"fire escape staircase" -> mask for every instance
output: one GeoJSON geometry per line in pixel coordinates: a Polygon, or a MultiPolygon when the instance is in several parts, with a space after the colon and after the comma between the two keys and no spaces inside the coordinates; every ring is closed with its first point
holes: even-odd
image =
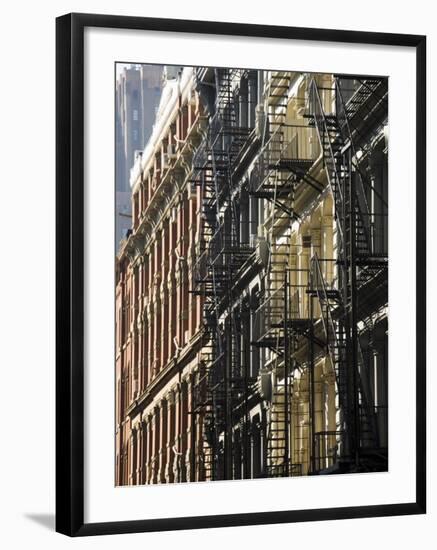
{"type": "MultiPolygon", "coordinates": [[[[338,289],[334,288],[326,283],[318,257],[316,253],[311,260],[311,274],[308,294],[317,299],[320,308],[323,331],[326,344],[326,349],[329,355],[335,378],[337,395],[339,406],[343,411],[349,411],[352,406],[349,402],[348,379],[350,366],[348,359],[347,337],[342,320],[345,313],[341,294],[338,289]]],[[[359,396],[360,442],[361,447],[377,448],[378,440],[375,412],[371,404],[371,398],[367,387],[360,373],[365,367],[364,359],[359,344],[358,347],[359,355],[358,359],[360,370],[357,374],[357,389],[359,396]]],[[[336,435],[339,441],[343,434],[343,426],[338,425],[336,435]]],[[[318,435],[329,435],[321,433],[318,435]]]]}
{"type": "Polygon", "coordinates": [[[241,369],[236,368],[240,355],[237,343],[238,328],[234,323],[232,305],[235,292],[233,285],[238,272],[255,250],[239,241],[237,229],[238,219],[233,197],[233,176],[234,164],[251,130],[240,126],[236,109],[233,85],[234,79],[241,76],[241,70],[215,69],[216,91],[215,110],[204,138],[193,159],[192,185],[200,187],[201,203],[201,242],[193,273],[194,287],[191,292],[203,298],[203,339],[205,343],[201,354],[198,381],[201,398],[194,408],[203,418],[203,451],[205,479],[220,479],[224,475],[219,464],[223,456],[219,436],[225,430],[229,430],[229,410],[236,406],[236,399],[242,394],[241,369]],[[224,314],[226,318],[227,333],[223,326],[224,314]]]}
{"type": "Polygon", "coordinates": [[[364,144],[368,139],[369,133],[374,133],[382,124],[386,116],[388,108],[388,92],[387,79],[366,78],[358,80],[358,87],[350,98],[345,102],[340,83],[342,79],[339,75],[335,80],[337,98],[343,105],[336,109],[344,112],[343,122],[347,122],[349,127],[348,131],[356,144],[357,145],[364,144]]]}
{"type": "MultiPolygon", "coordinates": [[[[335,81],[335,89],[336,111],[326,115],[317,83],[313,78],[310,84],[310,107],[311,113],[307,115],[310,124],[316,128],[324,159],[328,181],[335,203],[335,212],[341,245],[344,253],[351,244],[350,235],[355,234],[354,245],[357,265],[383,267],[387,265],[386,254],[376,252],[372,240],[372,213],[368,201],[367,192],[371,185],[363,175],[357,163],[357,153],[355,147],[352,128],[349,120],[350,108],[349,103],[345,103],[338,80],[335,81]],[[352,191],[351,184],[352,179],[354,184],[352,191]]],[[[353,110],[355,119],[360,112],[359,97],[362,102],[368,99],[370,92],[368,86],[364,84],[366,92],[360,93],[359,89],[354,96],[353,110]]]]}
{"type": "MultiPolygon", "coordinates": [[[[376,279],[377,274],[381,275],[380,294],[386,292],[387,253],[375,251],[372,235],[372,215],[367,198],[367,184],[359,169],[352,130],[349,121],[351,115],[356,121],[363,111],[362,104],[368,102],[374,83],[365,86],[365,91],[355,93],[351,104],[344,102],[338,80],[335,81],[335,92],[336,111],[326,114],[322,100],[316,81],[312,79],[310,86],[310,106],[309,123],[316,128],[323,154],[328,181],[333,197],[338,239],[338,255],[339,277],[341,292],[328,288],[324,282],[318,259],[313,257],[311,272],[313,280],[312,293],[319,301],[328,351],[335,371],[340,408],[348,415],[353,414],[359,417],[355,447],[377,447],[377,434],[374,411],[359,372],[363,365],[363,359],[358,346],[356,364],[352,365],[350,356],[353,343],[350,328],[346,332],[344,327],[356,325],[360,315],[358,295],[361,287],[376,279]],[[352,370],[356,379],[354,392],[355,397],[351,396],[350,385],[352,370]]],[[[354,421],[349,418],[349,432],[354,421]]]]}
{"type": "Polygon", "coordinates": [[[314,163],[314,159],[308,158],[300,158],[297,150],[292,153],[292,139],[299,140],[298,132],[306,130],[306,126],[299,127],[287,124],[288,95],[291,82],[291,76],[289,72],[273,72],[270,78],[267,93],[267,114],[263,131],[262,146],[258,161],[259,180],[250,192],[252,196],[269,201],[274,206],[281,210],[284,220],[300,218],[294,210],[294,196],[297,185],[303,180],[319,192],[323,189],[321,184],[310,175],[310,169],[314,163]]]}
{"type": "Polygon", "coordinates": [[[294,355],[296,340],[291,324],[289,271],[287,267],[288,245],[282,243],[279,250],[271,249],[268,269],[266,275],[266,287],[264,293],[264,299],[256,312],[256,331],[258,339],[250,344],[256,347],[270,350],[269,375],[272,381],[268,421],[266,453],[265,476],[270,477],[279,477],[301,475],[303,466],[292,462],[290,445],[292,416],[291,409],[293,383],[296,366],[294,355]]]}

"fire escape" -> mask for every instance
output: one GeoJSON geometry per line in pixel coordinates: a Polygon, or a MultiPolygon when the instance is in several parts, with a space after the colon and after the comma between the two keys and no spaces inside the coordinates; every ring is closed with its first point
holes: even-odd
{"type": "Polygon", "coordinates": [[[238,192],[239,180],[233,176],[239,156],[248,139],[251,129],[240,123],[235,90],[245,71],[230,69],[198,69],[197,74],[200,85],[209,73],[209,123],[203,140],[195,155],[193,165],[192,186],[200,187],[202,230],[193,276],[194,284],[192,291],[203,298],[203,343],[196,380],[192,413],[200,416],[203,433],[197,454],[200,458],[203,471],[202,478],[206,480],[232,479],[235,454],[242,450],[244,462],[250,449],[248,429],[248,400],[250,389],[254,382],[249,375],[249,358],[243,356],[241,348],[241,309],[238,305],[239,292],[238,279],[243,268],[253,262],[254,248],[241,240],[240,231],[238,192]],[[235,442],[235,425],[241,427],[241,445],[239,451],[235,442]]]}
{"type": "Polygon", "coordinates": [[[338,77],[334,79],[334,89],[324,90],[313,77],[308,80],[307,126],[287,123],[288,92],[290,85],[290,73],[273,73],[267,91],[267,103],[263,144],[259,158],[257,185],[252,190],[252,195],[270,203],[267,237],[270,253],[264,276],[263,300],[257,312],[258,339],[251,344],[270,351],[271,360],[266,370],[272,385],[265,476],[300,475],[302,464],[292,461],[293,454],[290,448],[292,420],[293,380],[296,369],[307,368],[309,375],[310,408],[308,413],[310,458],[309,473],[374,470],[384,467],[387,457],[386,450],[379,444],[376,416],[369,389],[364,358],[360,345],[360,334],[363,326],[371,325],[370,314],[387,304],[387,247],[380,233],[384,233],[387,217],[387,203],[363,171],[371,140],[380,132],[387,117],[387,87],[385,79],[367,79],[354,81],[338,77]],[[320,153],[326,172],[328,187],[333,197],[337,236],[337,259],[320,258],[314,254],[308,267],[300,270],[289,264],[291,224],[300,217],[295,208],[295,194],[300,186],[307,185],[320,195],[325,187],[311,174],[316,152],[320,153]],[[314,366],[316,358],[322,354],[328,355],[335,375],[339,419],[335,430],[315,432],[314,366]],[[329,284],[324,279],[322,265],[325,261],[335,263],[337,279],[329,284]],[[311,131],[315,131],[320,148],[313,148],[313,155],[304,154],[298,143],[312,141],[311,131]],[[307,350],[306,366],[299,365],[295,350],[304,346],[307,350]],[[347,93],[352,92],[346,101],[342,82],[347,93]]]}
{"type": "Polygon", "coordinates": [[[295,194],[301,186],[309,186],[318,196],[323,190],[323,186],[312,174],[311,170],[319,153],[314,129],[305,122],[288,121],[287,114],[292,73],[286,72],[272,72],[266,91],[265,116],[262,147],[258,158],[257,177],[251,195],[271,205],[267,209],[266,238],[269,249],[269,255],[264,274],[264,286],[261,304],[256,312],[257,339],[251,345],[269,353],[268,365],[263,374],[271,379],[271,389],[264,474],[268,477],[302,475],[302,465],[292,461],[290,448],[291,430],[292,391],[295,372],[300,367],[294,355],[301,339],[311,334],[309,317],[301,310],[298,298],[306,288],[306,284],[291,283],[291,268],[289,264],[291,224],[301,218],[295,208],[295,194]]]}
{"type": "Polygon", "coordinates": [[[341,81],[350,87],[353,81],[336,77],[334,81],[334,101],[329,105],[323,102],[319,87],[313,78],[310,84],[309,94],[310,98],[309,121],[316,128],[323,155],[329,187],[333,195],[337,234],[337,260],[338,280],[335,288],[329,287],[324,280],[319,258],[315,255],[311,261],[311,272],[309,293],[311,302],[315,299],[320,306],[324,337],[335,375],[341,419],[336,433],[312,433],[313,472],[317,473],[316,459],[320,460],[322,442],[333,435],[338,440],[340,452],[336,459],[340,471],[361,471],[377,469],[386,463],[386,449],[380,447],[374,407],[368,387],[366,369],[360,343],[360,328],[368,322],[369,314],[387,304],[387,279],[388,260],[386,242],[380,238],[388,215],[386,201],[367,177],[363,168],[370,141],[381,129],[387,117],[387,87],[385,79],[367,79],[356,81],[351,98],[345,102],[341,81]]]}
{"type": "Polygon", "coordinates": [[[242,279],[242,273],[249,270],[251,278],[261,273],[260,304],[255,313],[256,338],[249,343],[268,359],[262,374],[270,380],[269,410],[263,475],[273,477],[303,474],[303,464],[292,454],[293,388],[296,373],[307,369],[309,379],[308,444],[310,451],[308,472],[312,474],[382,469],[386,463],[387,452],[379,441],[376,413],[367,377],[367,367],[359,339],[364,330],[372,331],[372,313],[387,305],[387,202],[366,172],[366,162],[371,153],[371,144],[381,132],[387,116],[387,83],[385,79],[354,80],[343,77],[333,78],[333,88],[323,89],[312,76],[307,79],[308,97],[299,98],[306,113],[302,123],[288,117],[289,94],[293,78],[290,72],[271,72],[264,103],[264,118],[259,117],[260,148],[249,193],[265,205],[264,236],[267,252],[260,260],[252,244],[241,240],[239,220],[239,192],[242,181],[237,169],[241,154],[248,142],[251,128],[241,124],[235,90],[245,71],[228,69],[198,69],[199,82],[208,89],[209,123],[203,140],[194,157],[192,186],[200,188],[202,229],[194,271],[194,292],[203,299],[203,343],[194,390],[193,414],[197,414],[203,431],[198,452],[203,480],[233,479],[235,462],[247,462],[249,450],[249,409],[256,382],[251,376],[250,357],[243,350],[241,291],[250,278],[242,279]],[[296,210],[296,196],[306,189],[316,198],[326,192],[326,186],[333,197],[336,234],[335,258],[323,258],[313,253],[308,266],[300,268],[290,262],[292,226],[304,214],[296,210]],[[315,431],[315,362],[319,356],[329,357],[335,379],[338,418],[335,430],[315,431]],[[319,181],[314,168],[321,163],[326,171],[326,184],[319,181]],[[327,261],[337,276],[327,282],[324,275],[327,261]],[[236,442],[236,427],[240,434],[236,442]]]}

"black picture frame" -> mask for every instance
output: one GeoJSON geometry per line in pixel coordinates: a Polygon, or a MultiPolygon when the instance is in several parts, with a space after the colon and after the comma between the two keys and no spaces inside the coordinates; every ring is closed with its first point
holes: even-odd
{"type": "Polygon", "coordinates": [[[78,536],[265,524],[418,514],[426,512],[426,417],[426,208],[426,36],[243,24],[74,13],[56,19],[56,160],[57,197],[56,202],[56,274],[57,278],[56,301],[56,531],[71,536],[78,536]],[[416,53],[416,156],[416,327],[416,501],[396,504],[220,515],[90,523],[84,523],[84,240],[84,33],[85,27],[99,27],[237,36],[291,39],[331,42],[371,44],[414,48],[416,53]]]}

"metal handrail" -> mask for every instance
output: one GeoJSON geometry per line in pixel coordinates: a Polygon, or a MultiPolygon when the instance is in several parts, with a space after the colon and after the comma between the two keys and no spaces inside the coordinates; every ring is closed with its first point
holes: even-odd
{"type": "MultiPolygon", "coordinates": [[[[320,282],[322,291],[327,305],[326,307],[329,318],[328,322],[329,322],[331,330],[334,335],[335,345],[338,345],[338,341],[333,318],[332,315],[327,292],[327,289],[321,268],[317,253],[315,253],[311,260],[312,264],[316,267],[317,277],[320,282]]],[[[327,342],[329,348],[329,335],[325,320],[322,312],[321,316],[325,334],[327,342]]],[[[320,300],[319,293],[319,289],[316,287],[317,295],[320,300]]],[[[313,270],[310,271],[313,273],[313,270]]]]}
{"type": "MultiPolygon", "coordinates": [[[[328,130],[324,110],[318,88],[313,77],[310,84],[310,93],[314,99],[314,111],[313,115],[322,151],[324,153],[324,142],[319,125],[320,122],[323,127],[323,132],[327,137],[327,141],[329,148],[330,156],[337,185],[337,189],[336,190],[339,196],[341,203],[343,203],[343,194],[341,188],[340,176],[339,176],[336,163],[328,130]],[[316,114],[316,101],[320,114],[316,114]]],[[[343,230],[340,222],[337,226],[339,231],[342,247],[344,242],[343,230]]],[[[336,193],[332,185],[331,176],[330,172],[328,170],[328,180],[335,199],[336,193]]]]}
{"type": "MultiPolygon", "coordinates": [[[[358,187],[359,191],[357,194],[357,201],[354,203],[357,210],[357,214],[360,218],[366,241],[369,252],[372,252],[372,244],[370,230],[370,226],[371,222],[369,205],[367,199],[361,172],[355,164],[359,184],[358,187]]],[[[350,144],[353,158],[354,156],[357,160],[357,156],[346,110],[346,107],[337,78],[335,80],[336,103],[338,99],[339,105],[336,105],[337,111],[337,119],[340,115],[339,111],[341,110],[341,115],[345,123],[338,126],[341,133],[343,125],[346,129],[346,136],[350,144]]]]}
{"type": "MultiPolygon", "coordinates": [[[[356,159],[358,158],[356,152],[354,141],[352,138],[352,131],[350,125],[349,118],[347,114],[346,105],[341,89],[341,86],[338,81],[338,78],[335,78],[335,87],[336,95],[338,94],[342,108],[344,111],[344,116],[346,124],[348,137],[349,141],[350,141],[353,154],[356,159]]],[[[387,203],[379,192],[375,188],[371,183],[364,178],[362,173],[359,169],[356,163],[353,163],[356,169],[359,176],[364,193],[364,185],[371,189],[381,201],[384,206],[388,209],[388,205],[387,203]]],[[[367,197],[364,194],[364,198],[366,202],[367,208],[367,212],[369,212],[367,197]]]]}

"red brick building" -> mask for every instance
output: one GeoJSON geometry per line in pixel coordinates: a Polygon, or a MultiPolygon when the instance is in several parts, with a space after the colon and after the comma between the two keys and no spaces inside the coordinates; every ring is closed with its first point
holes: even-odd
{"type": "Polygon", "coordinates": [[[122,245],[116,260],[116,395],[116,485],[193,480],[198,474],[191,459],[199,432],[196,419],[187,413],[191,408],[193,370],[197,363],[200,333],[200,297],[191,294],[191,264],[199,234],[198,197],[192,193],[188,180],[192,152],[199,142],[202,119],[198,98],[194,88],[192,72],[185,70],[183,78],[169,79],[166,84],[151,141],[132,172],[133,230],[122,245]]]}

